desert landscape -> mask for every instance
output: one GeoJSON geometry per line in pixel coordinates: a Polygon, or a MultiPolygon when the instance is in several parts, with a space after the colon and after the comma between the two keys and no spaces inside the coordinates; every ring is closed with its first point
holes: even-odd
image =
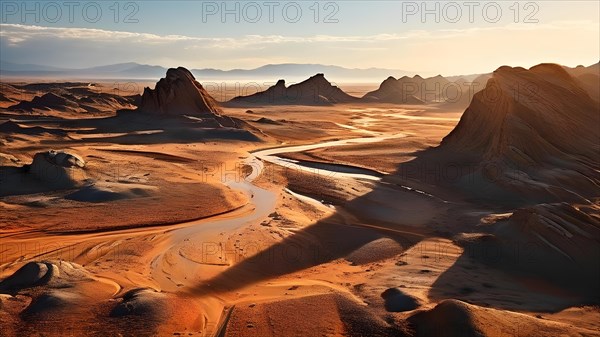
{"type": "Polygon", "coordinates": [[[426,103],[411,95],[414,104],[405,104],[401,84],[395,93],[389,79],[364,98],[349,96],[319,74],[287,91],[282,80],[265,92],[218,104],[186,68],[169,69],[165,77],[139,95],[123,96],[107,94],[98,83],[3,83],[2,164],[2,331],[6,336],[42,335],[215,335],[220,336],[367,335],[372,336],[501,335],[598,336],[599,241],[598,166],[599,137],[598,86],[585,85],[580,76],[598,76],[598,64],[572,69],[545,63],[530,69],[502,67],[490,74],[483,90],[477,92],[464,112],[454,103],[426,103]],[[521,83],[533,84],[537,90],[513,96],[511,88],[521,83]],[[373,102],[381,91],[386,102],[373,102]]]}
{"type": "MultiPolygon", "coordinates": [[[[600,63],[577,65],[555,63],[551,56],[532,66],[498,64],[486,72],[447,76],[394,73],[382,68],[352,69],[335,66],[281,64],[226,72],[173,63],[169,68],[128,63],[82,69],[53,68],[11,62],[3,53],[0,83],[0,337],[34,336],[290,336],[510,337],[600,336],[600,63]],[[242,89],[235,80],[256,80],[242,89]]],[[[4,29],[25,29],[2,21],[4,29]]],[[[1,33],[0,38],[13,42],[11,33],[1,33]]]]}

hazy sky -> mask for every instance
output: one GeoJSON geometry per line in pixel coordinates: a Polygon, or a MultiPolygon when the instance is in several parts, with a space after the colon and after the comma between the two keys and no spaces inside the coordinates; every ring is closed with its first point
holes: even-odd
{"type": "Polygon", "coordinates": [[[274,1],[238,2],[155,1],[119,2],[117,7],[113,1],[4,1],[0,2],[0,58],[5,61],[78,68],[124,62],[135,62],[168,66],[181,65],[192,68],[251,68],[270,63],[321,63],[357,68],[375,67],[400,69],[428,74],[442,73],[446,75],[488,72],[503,64],[529,66],[543,62],[556,62],[573,66],[598,62],[600,55],[599,1],[459,1],[455,2],[363,1],[274,1]]]}

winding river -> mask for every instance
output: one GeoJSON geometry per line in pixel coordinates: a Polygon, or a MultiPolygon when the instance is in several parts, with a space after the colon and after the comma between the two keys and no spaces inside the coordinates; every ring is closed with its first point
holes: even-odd
{"type": "MultiPolygon", "coordinates": [[[[206,260],[187,256],[183,248],[187,242],[211,242],[223,244],[224,238],[222,234],[236,230],[250,224],[261,222],[276,210],[276,203],[278,195],[274,192],[256,186],[252,183],[264,172],[265,162],[271,163],[288,168],[341,179],[360,179],[374,181],[379,181],[383,175],[379,172],[342,165],[305,163],[277,157],[278,154],[297,152],[329,147],[373,143],[389,139],[405,137],[403,133],[398,134],[330,141],[317,144],[281,147],[255,151],[244,162],[252,168],[251,173],[242,181],[228,181],[224,183],[231,188],[245,193],[250,200],[249,204],[245,207],[248,211],[235,216],[201,220],[168,231],[169,245],[152,260],[151,267],[151,276],[154,281],[161,285],[162,289],[175,292],[180,291],[182,286],[193,288],[197,286],[194,275],[200,271],[202,267],[211,266],[206,260]],[[175,264],[178,268],[171,268],[175,264]]],[[[209,322],[218,322],[219,330],[223,329],[231,309],[225,309],[226,301],[221,299],[218,295],[208,295],[202,300],[224,307],[223,311],[207,313],[209,322]]],[[[312,198],[287,190],[292,195],[302,201],[321,207],[329,207],[312,198]]],[[[224,260],[222,265],[226,267],[230,263],[224,260]]]]}
{"type": "MultiPolygon", "coordinates": [[[[192,268],[189,260],[179,252],[181,242],[197,239],[201,242],[210,238],[218,237],[219,233],[230,232],[249,224],[259,222],[275,211],[277,193],[255,186],[252,182],[259,177],[263,171],[265,162],[325,176],[334,176],[338,179],[350,179],[381,180],[382,173],[359,168],[353,168],[343,165],[325,164],[319,167],[278,157],[277,154],[305,151],[319,148],[379,142],[388,139],[405,137],[404,133],[387,136],[371,137],[332,141],[315,144],[274,148],[253,152],[250,157],[244,162],[252,168],[252,172],[243,181],[228,181],[224,183],[231,188],[245,193],[250,201],[246,208],[251,210],[234,217],[220,217],[216,219],[206,219],[189,223],[185,226],[169,230],[171,246],[152,261],[152,277],[162,285],[171,283],[174,291],[181,284],[185,284],[185,280],[179,280],[170,275],[165,275],[160,266],[167,255],[171,261],[174,256],[183,261],[177,262],[192,268]]],[[[290,191],[292,195],[305,202],[316,204],[321,202],[306,196],[290,191]]]]}

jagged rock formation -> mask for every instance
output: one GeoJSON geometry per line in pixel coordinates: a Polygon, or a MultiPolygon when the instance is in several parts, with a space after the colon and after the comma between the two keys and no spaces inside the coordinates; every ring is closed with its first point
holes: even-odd
{"type": "Polygon", "coordinates": [[[493,251],[493,256],[474,256],[498,268],[521,274],[544,283],[552,283],[586,298],[598,298],[597,284],[600,280],[597,264],[600,254],[597,248],[600,243],[600,216],[597,199],[600,195],[600,117],[597,104],[579,82],[562,67],[554,64],[542,64],[529,69],[502,67],[495,71],[484,90],[476,94],[455,129],[444,138],[440,146],[423,154],[415,161],[427,167],[451,168],[452,179],[436,182],[437,186],[459,188],[467,201],[511,212],[510,216],[495,217],[481,229],[487,233],[474,239],[460,239],[470,252],[493,251]]]}
{"type": "Polygon", "coordinates": [[[418,75],[412,77],[404,76],[396,80],[394,77],[389,77],[383,82],[378,90],[366,94],[363,99],[367,101],[372,101],[388,103],[407,104],[420,104],[438,102],[442,102],[445,98],[445,91],[450,90],[449,86],[450,82],[441,75],[425,79],[418,75]]]}
{"type": "Polygon", "coordinates": [[[511,191],[504,198],[545,201],[583,200],[587,197],[600,195],[600,165],[599,161],[600,147],[600,117],[596,103],[574,78],[561,67],[554,64],[541,64],[530,69],[503,67],[496,70],[483,91],[476,94],[456,127],[442,142],[439,149],[470,157],[477,169],[462,181],[463,186],[482,195],[499,196],[504,192],[511,191]]]}
{"type": "Polygon", "coordinates": [[[34,97],[31,101],[23,101],[15,105],[9,107],[9,109],[16,110],[28,111],[30,112],[36,109],[43,110],[52,110],[65,111],[76,112],[80,111],[77,103],[73,101],[53,93],[47,93],[42,96],[38,96],[34,97]]]}
{"type": "Polygon", "coordinates": [[[367,102],[392,103],[397,104],[411,104],[416,105],[426,103],[413,94],[404,90],[401,83],[395,78],[390,76],[383,82],[377,90],[368,93],[361,99],[367,102]]]}
{"type": "MultiPolygon", "coordinates": [[[[34,85],[22,86],[25,88],[39,88],[53,91],[40,96],[36,96],[30,101],[23,101],[8,107],[8,110],[13,110],[26,112],[47,111],[52,110],[62,112],[85,113],[112,112],[126,108],[132,108],[137,96],[122,96],[115,94],[94,91],[88,85],[80,84],[73,84],[73,86],[60,87],[40,84],[40,86],[34,85]]],[[[64,84],[69,86],[69,83],[64,84]]]]}
{"type": "Polygon", "coordinates": [[[149,88],[145,88],[138,109],[139,113],[152,114],[167,117],[188,116],[200,121],[207,127],[240,127],[241,121],[226,116],[222,116],[218,104],[209,94],[195,78],[191,72],[183,67],[172,68],[167,71],[166,77],[159,80],[156,85],[154,90],[149,88]]]}
{"type": "Polygon", "coordinates": [[[412,77],[404,76],[398,79],[390,76],[383,82],[377,90],[368,93],[363,96],[361,100],[365,102],[371,102],[414,105],[440,103],[466,107],[470,101],[474,93],[483,89],[487,80],[486,75],[483,75],[471,81],[459,77],[451,81],[440,75],[428,78],[424,78],[418,75],[412,77]]]}
{"type": "Polygon", "coordinates": [[[323,74],[317,74],[302,82],[286,87],[284,80],[280,80],[273,86],[264,91],[247,96],[238,96],[229,101],[228,104],[237,106],[256,105],[332,105],[332,104],[353,102],[359,99],[347,94],[338,87],[333,85],[325,78],[323,74]]]}

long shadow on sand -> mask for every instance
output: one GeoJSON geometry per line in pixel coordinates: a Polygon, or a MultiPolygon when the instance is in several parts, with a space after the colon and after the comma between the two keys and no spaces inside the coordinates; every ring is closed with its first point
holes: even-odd
{"type": "Polygon", "coordinates": [[[343,218],[332,216],[304,229],[231,267],[214,278],[190,291],[197,293],[209,293],[234,290],[264,280],[287,274],[345,257],[369,243],[382,238],[390,238],[397,242],[402,248],[395,252],[391,257],[411,247],[421,239],[421,235],[396,234],[353,225],[344,224],[343,218]]]}
{"type": "Polygon", "coordinates": [[[307,227],[232,266],[217,276],[190,290],[197,294],[216,293],[234,290],[259,282],[343,258],[359,265],[397,256],[426,237],[433,236],[435,231],[428,228],[433,221],[435,207],[446,208],[442,200],[432,195],[427,195],[416,190],[408,190],[393,183],[381,182],[370,192],[345,203],[342,208],[358,220],[348,220],[348,217],[338,212],[307,227]],[[383,254],[373,253],[374,258],[357,263],[348,256],[360,249],[367,253],[379,247],[367,245],[380,239],[390,239],[397,243],[397,248],[383,254]],[[405,213],[397,213],[398,208],[386,209],[386,203],[397,198],[399,204],[405,203],[405,213]]]}
{"type": "MultiPolygon", "coordinates": [[[[356,208],[371,208],[371,215],[389,212],[384,208],[378,208],[378,200],[389,194],[390,184],[409,186],[423,198],[430,197],[433,207],[444,208],[441,215],[446,225],[437,229],[441,217],[425,216],[420,224],[409,224],[404,220],[409,211],[394,213],[395,221],[379,221],[372,217],[360,219],[361,224],[347,224],[339,213],[312,225],[234,265],[217,276],[191,290],[195,293],[211,293],[234,290],[255,283],[343,258],[371,242],[383,238],[395,240],[405,251],[426,237],[439,236],[453,239],[455,234],[462,232],[486,232],[477,226],[482,214],[467,215],[467,211],[484,210],[488,213],[499,213],[513,210],[516,204],[523,204],[518,198],[500,196],[501,202],[493,204],[493,199],[483,198],[476,194],[452,193],[456,181],[445,181],[443,176],[410,178],[407,171],[420,170],[424,167],[455,167],[454,155],[440,152],[439,147],[418,152],[418,158],[398,166],[397,172],[387,177],[370,192],[342,206],[349,212],[356,208]]],[[[472,252],[466,249],[453,266],[440,275],[433,285],[429,295],[432,301],[456,298],[484,306],[491,306],[509,310],[558,311],[575,305],[590,304],[590,300],[574,295],[577,283],[568,285],[557,283],[555,279],[544,280],[547,275],[539,271],[510,265],[489,263],[484,259],[473,259],[472,252]],[[488,273],[488,278],[477,276],[481,272],[488,273]]],[[[552,265],[555,257],[539,251],[538,259],[546,260],[545,265],[552,265]]],[[[474,161],[469,157],[462,169],[468,171],[474,161]]],[[[411,202],[411,199],[399,199],[397,203],[411,202]]],[[[482,182],[490,185],[494,181],[482,182]]]]}

